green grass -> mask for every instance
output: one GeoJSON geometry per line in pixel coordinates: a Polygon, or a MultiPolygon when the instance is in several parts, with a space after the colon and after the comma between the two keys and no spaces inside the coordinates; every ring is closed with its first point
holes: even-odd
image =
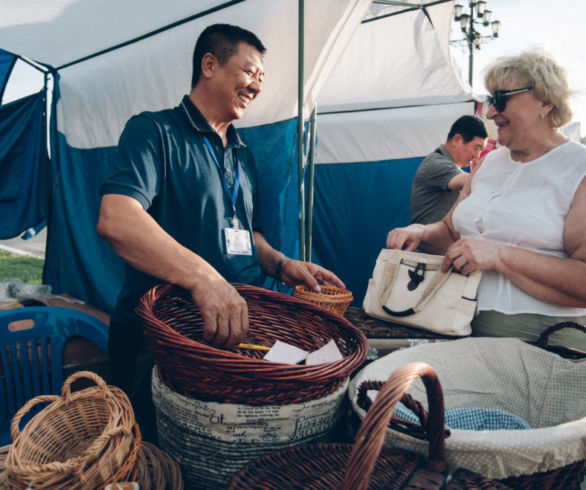
{"type": "Polygon", "coordinates": [[[33,257],[14,254],[0,250],[0,281],[10,278],[19,279],[25,283],[32,284],[42,284],[42,275],[44,260],[33,257]]]}

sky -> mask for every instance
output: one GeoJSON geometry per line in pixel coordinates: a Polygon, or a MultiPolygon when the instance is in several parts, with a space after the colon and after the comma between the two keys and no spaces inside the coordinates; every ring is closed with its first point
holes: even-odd
{"type": "MultiPolygon", "coordinates": [[[[501,24],[498,38],[482,44],[481,49],[474,51],[474,70],[473,87],[476,93],[486,94],[483,82],[483,69],[500,56],[515,55],[532,48],[540,48],[552,55],[556,62],[566,69],[570,86],[577,94],[572,98],[573,121],[580,121],[581,137],[586,137],[586,0],[486,0],[488,10],[492,10],[492,20],[499,20],[501,24]]],[[[468,47],[453,47],[452,51],[455,61],[461,66],[464,80],[468,80],[468,47]]],[[[460,38],[458,26],[454,22],[452,39],[460,38]]],[[[461,0],[456,2],[463,5],[465,14],[469,12],[468,2],[461,0]]]]}

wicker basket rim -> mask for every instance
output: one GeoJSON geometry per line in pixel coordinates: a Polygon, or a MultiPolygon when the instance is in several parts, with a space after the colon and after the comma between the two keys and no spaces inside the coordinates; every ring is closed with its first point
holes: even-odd
{"type": "Polygon", "coordinates": [[[352,300],[353,296],[351,291],[341,288],[333,286],[328,286],[322,285],[321,288],[322,292],[317,292],[310,290],[304,285],[297,285],[294,290],[294,296],[298,297],[302,297],[307,296],[309,297],[322,299],[326,301],[334,299],[352,300]]]}
{"type": "MultiPolygon", "coordinates": [[[[294,376],[310,374],[316,376],[327,375],[331,378],[331,371],[339,371],[341,376],[347,376],[343,369],[348,365],[354,363],[354,357],[360,356],[361,346],[364,350],[364,357],[367,352],[367,341],[365,335],[346,319],[301,299],[288,296],[288,300],[296,303],[323,316],[327,316],[336,322],[338,327],[351,332],[357,341],[357,348],[355,352],[331,363],[312,365],[296,365],[272,362],[268,363],[265,359],[250,358],[239,353],[220,349],[197,341],[181,334],[176,330],[157,318],[153,313],[153,306],[159,299],[177,287],[170,284],[160,284],[149,290],[153,297],[150,303],[145,299],[146,295],[142,297],[137,308],[137,312],[150,327],[153,322],[168,336],[177,340],[182,340],[183,344],[177,347],[181,350],[189,353],[193,360],[208,362],[212,359],[215,364],[230,367],[234,365],[234,361],[239,361],[242,365],[237,369],[241,372],[244,367],[261,371],[266,370],[280,370],[284,373],[291,371],[294,376]]],[[[146,328],[145,333],[153,342],[163,343],[146,328]]],[[[249,288],[260,289],[248,285],[232,284],[243,291],[249,288]]]]}

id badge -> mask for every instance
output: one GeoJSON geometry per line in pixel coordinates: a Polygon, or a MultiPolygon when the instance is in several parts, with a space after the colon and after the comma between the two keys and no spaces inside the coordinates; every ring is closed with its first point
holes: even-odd
{"type": "Polygon", "coordinates": [[[224,229],[227,253],[235,255],[252,255],[252,250],[250,232],[247,230],[243,230],[229,227],[224,229]]]}

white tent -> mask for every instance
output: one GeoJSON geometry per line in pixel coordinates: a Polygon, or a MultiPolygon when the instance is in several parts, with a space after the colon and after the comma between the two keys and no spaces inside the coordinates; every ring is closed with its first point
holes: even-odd
{"type": "Polygon", "coordinates": [[[58,292],[67,292],[106,309],[112,306],[121,265],[111,250],[95,236],[100,186],[124,123],[134,113],[174,106],[190,88],[192,50],[197,35],[209,24],[219,22],[236,24],[254,31],[268,48],[264,61],[266,76],[262,93],[237,125],[256,158],[261,178],[268,240],[291,256],[297,254],[299,203],[297,195],[299,176],[294,155],[299,146],[295,134],[298,111],[298,51],[299,13],[303,12],[303,118],[318,104],[316,173],[315,258],[340,274],[360,299],[363,279],[372,269],[374,253],[384,242],[384,229],[400,223],[410,186],[409,176],[423,156],[444,140],[450,123],[460,114],[473,111],[469,89],[457,79],[450,63],[448,40],[454,0],[429,1],[313,0],[198,0],[124,0],[31,0],[24,2],[0,1],[0,49],[23,58],[40,67],[55,84],[51,127],[51,198],[47,211],[49,227],[45,279],[58,292]],[[371,199],[376,196],[379,222],[374,223],[359,216],[368,210],[360,197],[371,199]],[[334,223],[357,225],[370,226],[367,234],[332,228],[334,223]],[[360,179],[371,179],[374,187],[361,188],[350,171],[360,161],[360,179]],[[360,264],[349,264],[348,257],[362,256],[360,264]],[[387,201],[390,188],[400,190],[387,201]],[[349,193],[333,192],[348,187],[349,193]]]}

